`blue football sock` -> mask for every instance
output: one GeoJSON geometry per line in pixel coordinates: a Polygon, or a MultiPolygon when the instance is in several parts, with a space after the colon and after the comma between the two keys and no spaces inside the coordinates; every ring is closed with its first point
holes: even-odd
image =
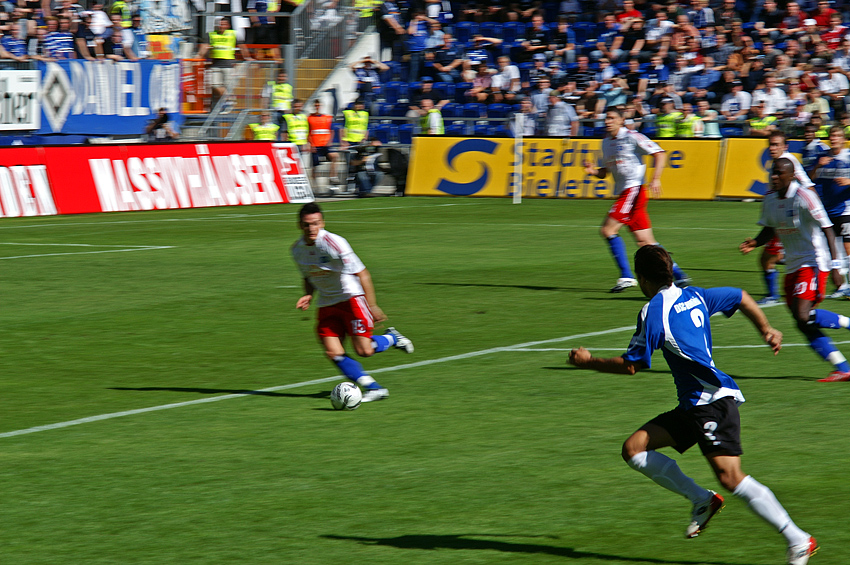
{"type": "Polygon", "coordinates": [[[687,274],[680,268],[676,262],[673,262],[672,266],[672,270],[674,277],[676,281],[687,279],[687,274]]]}
{"type": "Polygon", "coordinates": [[[357,361],[346,355],[342,355],[334,358],[333,361],[347,378],[352,381],[357,382],[359,378],[364,376],[366,374],[361,364],[357,361]]]}
{"type": "Polygon", "coordinates": [[[850,328],[850,319],[846,316],[840,315],[830,311],[821,309],[813,310],[815,323],[818,327],[835,329],[840,328],[850,328]]]}
{"type": "Polygon", "coordinates": [[[776,269],[771,269],[764,271],[763,275],[767,291],[767,296],[774,297],[779,297],[777,285],[778,279],[778,273],[776,269]]]}
{"type": "Polygon", "coordinates": [[[372,337],[373,346],[375,353],[379,353],[384,351],[396,344],[396,339],[394,335],[390,334],[384,334],[382,335],[377,335],[372,337]]]}
{"type": "Polygon", "coordinates": [[[615,261],[621,272],[620,278],[634,278],[633,274],[630,268],[625,246],[622,238],[617,235],[606,238],[615,261]]]}
{"type": "Polygon", "coordinates": [[[815,352],[823,358],[834,365],[837,370],[844,372],[850,372],[850,365],[845,358],[835,347],[831,339],[828,336],[822,335],[810,339],[810,345],[815,352]]]}

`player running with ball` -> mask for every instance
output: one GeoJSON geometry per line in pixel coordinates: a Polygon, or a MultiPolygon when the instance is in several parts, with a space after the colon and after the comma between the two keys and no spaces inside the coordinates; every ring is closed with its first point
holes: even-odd
{"type": "Polygon", "coordinates": [[[682,472],[676,461],[658,452],[661,448],[672,447],[680,453],[698,444],[722,486],[747,503],[750,509],[780,532],[788,542],[787,561],[789,565],[806,565],[818,546],[814,538],[796,526],[770,489],[742,472],[739,405],[745,400],[735,381],[716,367],[712,355],[712,340],[709,317],[718,312],[731,316],[739,309],[751,322],[776,355],[781,348],[782,334],[771,326],[760,307],[745,291],[735,288],[678,288],[673,283],[672,260],[667,252],[659,246],[643,246],[635,253],[635,271],[640,288],[649,301],[640,311],[636,330],[627,351],[622,356],[608,359],[594,358],[586,348],[572,349],[568,362],[580,368],[609,373],[632,375],[651,366],[651,354],[660,348],[672,372],[679,400],[677,408],[658,416],[642,426],[624,442],[622,456],[628,465],[663,487],[686,498],[693,504],[692,517],[686,529],[686,538],[694,538],[707,528],[709,521],[723,506],[723,498],[713,491],[703,488],[682,472]]]}
{"type": "Polygon", "coordinates": [[[383,322],[387,318],[377,304],[374,287],[369,272],[345,239],[325,230],[323,214],[317,203],[307,203],[299,211],[299,225],[304,235],[292,245],[291,253],[303,277],[305,293],[297,302],[296,308],[307,311],[313,300],[315,291],[319,290],[317,331],[327,356],[342,372],[346,377],[364,389],[363,403],[388,398],[388,391],[367,374],[360,363],[347,355],[342,343],[346,335],[350,335],[355,351],[359,356],[368,357],[394,347],[411,354],[414,349],[412,342],[392,327],[383,335],[372,336],[375,322],[383,322]]]}
{"type": "MultiPolygon", "coordinates": [[[[666,161],[666,153],[660,146],[642,134],[624,127],[624,117],[622,111],[614,108],[606,111],[605,124],[607,135],[602,142],[602,156],[598,166],[587,160],[583,162],[585,173],[604,179],[610,172],[614,181],[614,193],[619,198],[609,211],[600,229],[600,234],[606,239],[613,257],[620,270],[620,277],[610,292],[618,293],[637,284],[630,268],[624,242],[618,233],[625,224],[630,229],[638,246],[657,245],[647,211],[647,191],[642,184],[646,175],[646,166],[643,162],[644,155],[652,155],[654,162],[654,175],[648,187],[654,197],[661,196],[661,177],[666,161]]],[[[686,287],[690,280],[687,275],[673,262],[676,284],[686,287]]]]}

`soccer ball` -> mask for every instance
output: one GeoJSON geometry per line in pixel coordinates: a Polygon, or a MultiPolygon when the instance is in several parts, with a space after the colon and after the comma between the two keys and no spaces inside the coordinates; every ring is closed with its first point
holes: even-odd
{"type": "Polygon", "coordinates": [[[362,393],[356,384],[349,382],[342,382],[334,387],[330,395],[331,403],[335,410],[354,410],[360,406],[362,399],[362,393]]]}

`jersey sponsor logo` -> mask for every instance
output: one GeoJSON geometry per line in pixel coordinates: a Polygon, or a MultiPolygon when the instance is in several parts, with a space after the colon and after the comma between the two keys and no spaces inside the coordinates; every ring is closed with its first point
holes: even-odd
{"type": "Polygon", "coordinates": [[[685,302],[675,304],[674,308],[677,313],[680,313],[698,306],[701,302],[698,297],[693,297],[685,302]]]}

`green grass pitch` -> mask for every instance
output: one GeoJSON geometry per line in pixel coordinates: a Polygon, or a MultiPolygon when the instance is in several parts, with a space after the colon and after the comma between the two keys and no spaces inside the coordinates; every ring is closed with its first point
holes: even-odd
{"type": "MultiPolygon", "coordinates": [[[[659,353],[652,369],[631,377],[596,374],[566,366],[568,349],[583,345],[606,357],[623,352],[644,299],[636,288],[619,295],[607,294],[618,274],[597,229],[610,202],[583,201],[390,198],[324,203],[328,230],[346,236],[372,273],[381,307],[417,347],[413,356],[392,349],[363,363],[391,393],[390,399],[349,412],[331,411],[328,394],[333,385],[337,370],[324,359],[313,333],[315,311],[295,311],[301,286],[287,249],[298,236],[295,205],[2,220],[0,224],[0,356],[0,561],[3,565],[154,564],[362,564],[768,565],[784,563],[785,541],[732,496],[706,533],[693,541],[683,538],[689,504],[626,467],[620,457],[621,442],[641,424],[676,403],[672,379],[659,353]]],[[[775,359],[761,341],[742,315],[712,318],[718,366],[736,377],[748,401],[742,408],[745,471],[773,489],[797,523],[817,537],[822,547],[811,565],[850,564],[849,384],[815,382],[831,369],[804,345],[784,306],[765,310],[788,344],[775,359]]],[[[657,237],[700,286],[736,285],[762,296],[757,257],[738,254],[737,243],[757,232],[758,203],[656,201],[649,205],[657,237]]],[[[680,456],[667,449],[701,485],[719,489],[698,449],[680,456]]],[[[850,331],[829,333],[850,354],[850,331]]],[[[850,301],[832,301],[824,306],[850,316],[850,301]]],[[[630,255],[635,243],[623,232],[630,255]]]]}

